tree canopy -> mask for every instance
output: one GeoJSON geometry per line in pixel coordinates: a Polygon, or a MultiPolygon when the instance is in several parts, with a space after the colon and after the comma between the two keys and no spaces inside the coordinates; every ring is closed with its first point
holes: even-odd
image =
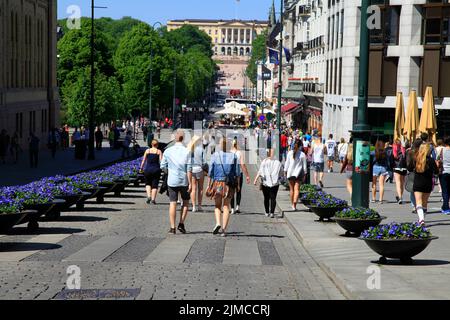
{"type": "MultiPolygon", "coordinates": [[[[150,68],[152,68],[152,98],[154,109],[167,110],[172,109],[174,80],[176,74],[176,98],[182,101],[199,101],[211,85],[216,71],[216,65],[212,58],[211,39],[207,34],[192,26],[187,26],[168,32],[165,27],[155,31],[148,24],[125,16],[120,21],[107,18],[95,19],[95,68],[96,72],[95,83],[95,118],[97,123],[107,122],[128,116],[134,110],[139,110],[144,115],[148,115],[150,87],[150,68]]],[[[90,44],[91,28],[90,19],[82,18],[81,30],[70,30],[65,28],[64,36],[58,41],[58,78],[65,119],[71,125],[86,125],[90,100],[90,44]]],[[[60,25],[65,26],[65,22],[60,20],[60,25]]]]}
{"type": "Polygon", "coordinates": [[[266,46],[267,32],[265,32],[255,37],[257,38],[253,41],[252,48],[252,55],[246,70],[246,74],[253,84],[256,84],[257,80],[257,67],[256,62],[263,60],[266,56],[266,46]]]}

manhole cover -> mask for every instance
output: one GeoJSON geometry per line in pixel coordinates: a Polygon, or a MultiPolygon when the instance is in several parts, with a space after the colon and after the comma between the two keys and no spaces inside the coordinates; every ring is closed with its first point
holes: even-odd
{"type": "Polygon", "coordinates": [[[74,300],[97,299],[133,299],[137,297],[140,293],[140,289],[88,289],[72,290],[64,289],[54,298],[57,300],[74,300]]]}

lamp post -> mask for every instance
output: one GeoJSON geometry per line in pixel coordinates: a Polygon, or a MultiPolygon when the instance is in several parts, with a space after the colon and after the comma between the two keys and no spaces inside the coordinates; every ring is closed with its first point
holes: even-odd
{"type": "MultiPolygon", "coordinates": [[[[153,47],[150,39],[150,75],[149,92],[150,90],[149,97],[149,120],[151,126],[152,120],[152,89],[153,69],[153,47]]],[[[158,23],[162,29],[163,25],[159,22],[155,22],[152,26],[153,31],[158,23]]]]}
{"type": "MultiPolygon", "coordinates": [[[[172,116],[172,121],[173,121],[172,125],[172,129],[174,130],[176,126],[176,118],[175,120],[176,112],[176,87],[177,75],[176,66],[176,62],[175,60],[174,69],[174,82],[173,93],[173,97],[172,116]]],[[[184,52],[184,47],[182,47],[180,52],[181,52],[182,55],[184,52]]]]}
{"type": "Polygon", "coordinates": [[[95,97],[95,38],[94,31],[95,27],[94,25],[95,13],[95,9],[98,8],[106,9],[108,7],[95,7],[95,0],[91,0],[91,37],[90,41],[91,49],[90,47],[91,63],[91,76],[90,97],[89,120],[89,131],[88,154],[88,160],[95,160],[94,136],[95,126],[94,119],[95,97]]]}
{"type": "Polygon", "coordinates": [[[360,170],[356,171],[356,167],[362,168],[364,164],[369,162],[370,158],[370,145],[368,142],[370,136],[371,128],[367,123],[368,99],[368,81],[369,59],[369,42],[368,15],[367,11],[370,4],[370,0],[362,0],[361,7],[360,53],[359,70],[358,99],[358,117],[357,122],[353,127],[352,133],[354,146],[354,155],[355,163],[353,175],[353,181],[352,206],[369,208],[369,172],[360,170]]]}
{"type": "Polygon", "coordinates": [[[282,101],[281,103],[282,97],[282,66],[283,44],[283,9],[284,0],[280,0],[280,7],[281,5],[280,14],[280,38],[279,59],[279,63],[278,74],[279,78],[278,89],[278,104],[277,117],[278,139],[278,148],[279,160],[282,161],[282,156],[280,146],[281,148],[281,115],[282,101]]]}

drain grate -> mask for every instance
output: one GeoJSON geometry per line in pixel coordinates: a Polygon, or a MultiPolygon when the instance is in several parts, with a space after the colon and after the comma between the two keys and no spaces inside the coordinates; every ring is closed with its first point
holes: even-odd
{"type": "Polygon", "coordinates": [[[54,298],[57,300],[74,300],[97,299],[135,299],[140,293],[140,289],[88,289],[72,290],[64,289],[54,298]]]}

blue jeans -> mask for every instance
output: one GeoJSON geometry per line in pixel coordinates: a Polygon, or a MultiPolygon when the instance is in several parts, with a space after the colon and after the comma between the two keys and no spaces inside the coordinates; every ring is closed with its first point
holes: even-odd
{"type": "Polygon", "coordinates": [[[450,174],[443,174],[439,176],[440,184],[441,184],[442,192],[443,203],[442,210],[446,211],[449,210],[450,210],[449,204],[450,194],[450,174]]]}
{"type": "Polygon", "coordinates": [[[373,168],[373,176],[376,177],[385,176],[389,175],[387,168],[378,165],[374,165],[373,168]]]}
{"type": "Polygon", "coordinates": [[[411,203],[414,208],[416,207],[416,201],[414,192],[410,192],[410,197],[411,203]]]}

